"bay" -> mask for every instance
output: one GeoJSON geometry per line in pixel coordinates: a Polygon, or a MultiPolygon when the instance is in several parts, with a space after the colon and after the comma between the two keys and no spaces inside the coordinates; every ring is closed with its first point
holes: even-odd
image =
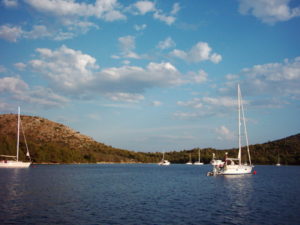
{"type": "Polygon", "coordinates": [[[207,172],[211,170],[211,165],[198,166],[190,165],[172,165],[165,167],[152,164],[90,164],[86,165],[35,165],[28,169],[0,169],[0,224],[66,224],[141,225],[168,224],[172,225],[199,224],[300,224],[300,166],[257,166],[253,169],[257,171],[257,175],[206,177],[207,172]]]}

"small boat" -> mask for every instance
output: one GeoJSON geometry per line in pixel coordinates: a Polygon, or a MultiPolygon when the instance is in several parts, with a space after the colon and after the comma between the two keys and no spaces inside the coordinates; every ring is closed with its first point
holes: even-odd
{"type": "Polygon", "coordinates": [[[194,162],[194,165],[202,165],[205,164],[200,161],[200,149],[198,149],[198,161],[194,162]]]}
{"type": "Polygon", "coordinates": [[[191,154],[189,154],[189,161],[185,164],[189,165],[192,165],[191,156],[191,154]]]}
{"type": "Polygon", "coordinates": [[[278,149],[278,158],[276,166],[281,166],[280,162],[279,151],[278,149]]]}
{"type": "Polygon", "coordinates": [[[163,155],[162,160],[157,164],[163,166],[167,166],[171,164],[169,161],[164,159],[164,153],[163,151],[163,155]]]}
{"type": "MultiPolygon", "coordinates": [[[[28,168],[31,164],[31,162],[23,162],[19,160],[19,149],[20,131],[21,120],[20,117],[20,107],[18,107],[18,113],[17,132],[17,145],[16,150],[17,148],[16,154],[15,156],[7,155],[0,155],[1,158],[5,158],[5,159],[0,161],[0,168],[28,168]],[[6,159],[8,158],[9,160],[6,159]]],[[[26,139],[25,139],[25,143],[27,150],[26,156],[30,158],[29,151],[27,145],[26,139]]],[[[23,132],[24,138],[26,137],[25,136],[23,132]]]]}
{"type": "Polygon", "coordinates": [[[227,157],[227,152],[225,153],[225,157],[224,161],[214,159],[214,154],[213,157],[212,163],[213,167],[213,171],[208,173],[207,175],[236,175],[251,174],[253,167],[254,167],[251,162],[251,161],[248,138],[247,134],[246,123],[244,114],[244,110],[242,102],[242,97],[240,87],[238,83],[238,132],[239,130],[238,141],[239,147],[238,154],[237,158],[231,158],[227,157]],[[244,132],[244,133],[246,140],[247,151],[248,155],[249,163],[242,163],[242,159],[241,155],[242,151],[241,142],[241,118],[243,122],[244,132]]]}

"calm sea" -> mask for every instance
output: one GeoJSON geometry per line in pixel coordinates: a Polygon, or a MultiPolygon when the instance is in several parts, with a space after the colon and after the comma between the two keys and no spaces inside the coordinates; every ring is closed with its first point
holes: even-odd
{"type": "Polygon", "coordinates": [[[123,164],[101,165],[36,165],[28,169],[0,169],[0,224],[60,224],[139,225],[156,225],[166,224],[170,225],[215,224],[281,224],[300,224],[300,166],[256,166],[257,175],[219,177],[207,177],[206,173],[210,170],[210,166],[172,165],[168,167],[164,167],[152,164],[141,164],[129,165],[123,164]]]}

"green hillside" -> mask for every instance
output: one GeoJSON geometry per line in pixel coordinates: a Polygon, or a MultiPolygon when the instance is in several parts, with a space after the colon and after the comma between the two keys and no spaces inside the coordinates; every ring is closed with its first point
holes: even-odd
{"type": "MultiPolygon", "coordinates": [[[[61,124],[39,117],[21,115],[23,131],[25,132],[32,159],[34,163],[86,163],[105,162],[128,163],[156,163],[161,160],[163,150],[157,150],[161,152],[149,153],[137,152],[115,148],[96,141],[89,137],[61,124]]],[[[300,165],[300,133],[280,140],[250,146],[252,161],[255,164],[277,164],[278,152],[281,164],[292,165],[300,165]]],[[[16,151],[17,115],[13,114],[2,114],[0,117],[0,154],[10,155],[14,155],[16,151]]],[[[198,148],[190,150],[176,151],[166,152],[165,158],[174,163],[186,163],[189,159],[189,154],[192,154],[192,161],[198,161],[198,148]]],[[[212,157],[212,153],[215,153],[217,158],[223,158],[226,150],[230,156],[237,156],[237,149],[218,150],[210,148],[206,149],[201,149],[201,160],[205,163],[209,163],[212,157]]],[[[20,158],[24,160],[26,150],[23,136],[21,133],[20,147],[21,151],[20,158]]]]}

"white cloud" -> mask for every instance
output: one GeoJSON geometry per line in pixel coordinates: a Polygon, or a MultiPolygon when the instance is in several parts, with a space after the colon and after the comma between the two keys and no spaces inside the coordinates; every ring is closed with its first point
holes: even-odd
{"type": "MultiPolygon", "coordinates": [[[[179,118],[182,119],[186,119],[197,118],[206,116],[223,116],[236,110],[237,104],[237,99],[226,96],[224,97],[208,97],[194,98],[190,100],[184,101],[177,101],[177,105],[183,107],[187,108],[188,112],[178,112],[174,115],[179,118]]],[[[243,101],[244,104],[250,104],[246,101],[243,101]]]]}
{"type": "Polygon", "coordinates": [[[111,98],[116,96],[125,101],[127,96],[122,94],[115,94],[118,93],[129,93],[133,94],[128,97],[137,97],[134,94],[142,94],[147,88],[158,87],[166,87],[179,85],[188,81],[183,79],[183,75],[170,63],[166,62],[158,63],[150,62],[145,68],[141,67],[125,65],[120,67],[100,68],[95,59],[91,56],[64,46],[62,46],[58,49],[54,50],[42,48],[36,50],[40,57],[29,62],[30,67],[36,72],[45,77],[50,83],[52,89],[67,94],[74,96],[72,97],[93,96],[96,94],[100,94],[111,98]]]}
{"type": "Polygon", "coordinates": [[[190,76],[192,77],[192,81],[194,81],[196,83],[203,83],[207,81],[208,77],[207,73],[203,70],[199,70],[198,73],[190,72],[189,75],[190,76]]]}
{"type": "Polygon", "coordinates": [[[179,3],[174,3],[171,13],[172,15],[176,15],[180,10],[181,8],[179,3]]]}
{"type": "Polygon", "coordinates": [[[13,42],[17,42],[18,39],[21,38],[21,37],[23,33],[22,28],[18,26],[7,25],[4,25],[0,26],[0,38],[1,38],[8,41],[13,42]]]}
{"type": "Polygon", "coordinates": [[[299,17],[300,15],[300,7],[296,7],[292,8],[289,6],[290,0],[254,0],[256,1],[250,0],[239,0],[240,4],[239,6],[239,10],[241,14],[251,14],[259,19],[263,22],[269,24],[273,24],[277,22],[290,20],[291,19],[295,17],[299,17]]]}
{"type": "Polygon", "coordinates": [[[122,49],[124,52],[128,52],[134,49],[135,49],[135,37],[133,36],[127,35],[129,36],[120,37],[118,40],[122,49]]]}
{"type": "Polygon", "coordinates": [[[176,18],[176,17],[172,15],[170,16],[167,15],[160,10],[157,10],[153,15],[154,18],[164,22],[168,25],[172,25],[175,22],[176,18]]]}
{"type": "Polygon", "coordinates": [[[227,128],[227,127],[223,125],[215,129],[215,132],[219,135],[218,138],[220,140],[233,140],[234,138],[234,133],[227,128]]]}
{"type": "Polygon", "coordinates": [[[17,63],[14,64],[14,65],[17,69],[21,71],[25,70],[26,66],[27,65],[21,62],[17,63]]]}
{"type": "Polygon", "coordinates": [[[164,12],[163,11],[163,10],[157,8],[154,2],[146,0],[144,1],[139,1],[134,4],[130,7],[129,7],[132,11],[133,9],[133,14],[140,15],[144,15],[148,13],[153,13],[153,18],[161,21],[164,22],[168,25],[172,25],[176,20],[176,14],[180,11],[180,7],[179,3],[174,3],[171,11],[169,14],[169,15],[164,12]]]}
{"type": "Polygon", "coordinates": [[[3,77],[5,78],[0,78],[0,93],[7,92],[13,93],[15,94],[19,94],[28,89],[29,88],[27,84],[22,80],[18,79],[20,78],[10,77],[3,77]]]}
{"type": "MultiPolygon", "coordinates": [[[[67,103],[68,99],[59,95],[55,93],[49,88],[41,87],[36,86],[31,88],[28,84],[19,78],[15,77],[5,77],[0,79],[0,95],[6,96],[8,93],[12,98],[14,100],[21,101],[24,103],[32,103],[44,106],[50,107],[52,106],[59,107],[67,103]]],[[[5,100],[11,102],[12,100],[6,97],[5,100]]]]}
{"type": "Polygon", "coordinates": [[[88,4],[84,2],[79,3],[72,0],[58,0],[54,1],[48,0],[26,0],[26,3],[40,12],[51,14],[55,16],[62,17],[75,17],[73,16],[82,17],[87,17],[92,16],[103,19],[107,21],[123,20],[127,17],[121,13],[118,9],[121,7],[117,0],[98,0],[93,4],[88,4]]]}
{"type": "MultiPolygon", "coordinates": [[[[25,30],[18,26],[13,26],[8,24],[0,26],[0,38],[12,42],[16,42],[20,39],[41,39],[45,38],[52,39],[58,41],[60,41],[73,38],[79,34],[81,34],[85,33],[91,29],[92,28],[96,28],[96,29],[100,28],[96,25],[92,23],[79,21],[72,21],[72,24],[68,25],[68,29],[72,30],[66,32],[63,30],[52,29],[43,25],[35,25],[30,29],[32,30],[25,30]]],[[[67,25],[68,24],[70,23],[65,21],[67,25]]]]}
{"type": "Polygon", "coordinates": [[[134,52],[135,46],[135,37],[130,35],[122,37],[121,36],[118,40],[121,50],[121,51],[120,55],[116,56],[118,55],[111,56],[116,59],[123,58],[127,58],[140,59],[141,57],[141,56],[134,52]]]}
{"type": "Polygon", "coordinates": [[[145,24],[138,25],[136,24],[135,23],[134,28],[136,31],[141,31],[146,29],[147,27],[147,25],[145,24]]]}
{"type": "Polygon", "coordinates": [[[175,47],[176,45],[177,44],[173,41],[171,37],[168,37],[164,40],[159,42],[157,46],[157,48],[163,49],[172,48],[170,47],[175,47]]]}
{"type": "Polygon", "coordinates": [[[150,1],[139,1],[134,4],[134,5],[138,11],[139,13],[139,14],[143,15],[149,12],[151,12],[155,10],[155,3],[150,1]]]}
{"type": "MultiPolygon", "coordinates": [[[[259,65],[256,65],[251,68],[244,68],[238,76],[244,79],[241,79],[241,85],[247,94],[256,95],[264,95],[282,97],[292,96],[296,97],[300,96],[300,90],[299,92],[300,82],[300,57],[296,57],[295,59],[290,60],[286,60],[282,63],[271,63],[259,65]]],[[[233,85],[237,82],[233,81],[229,81],[227,84],[227,89],[224,89],[224,93],[225,92],[233,88],[233,85]]]]}
{"type": "Polygon", "coordinates": [[[214,63],[218,63],[222,60],[222,56],[216,53],[212,53],[212,50],[208,43],[204,42],[199,42],[194,46],[187,52],[180,50],[176,49],[171,52],[170,55],[190,62],[198,62],[210,60],[211,61],[214,63]]]}
{"type": "Polygon", "coordinates": [[[33,69],[43,74],[55,84],[55,86],[69,91],[76,90],[80,86],[93,80],[94,78],[93,70],[100,68],[96,63],[96,59],[86,54],[84,54],[80,51],[78,51],[65,47],[67,46],[62,46],[57,50],[53,51],[49,49],[41,48],[36,50],[40,55],[41,59],[37,59],[30,61],[30,64],[33,69]]]}
{"type": "Polygon", "coordinates": [[[16,0],[3,0],[2,3],[3,3],[5,7],[12,8],[19,6],[18,5],[18,1],[16,0]]]}
{"type": "Polygon", "coordinates": [[[107,96],[113,101],[125,102],[132,103],[137,103],[143,100],[144,100],[144,96],[140,94],[127,93],[119,92],[117,93],[108,93],[107,96]]]}
{"type": "Polygon", "coordinates": [[[226,76],[228,81],[219,90],[222,94],[231,93],[229,94],[235,93],[236,85],[238,79],[241,86],[242,92],[248,96],[253,96],[254,99],[249,103],[252,105],[261,108],[279,108],[284,106],[295,99],[300,99],[300,57],[297,57],[291,60],[286,59],[281,63],[269,63],[260,65],[256,65],[250,68],[244,68],[239,74],[233,75],[230,74],[226,76]]]}
{"type": "Polygon", "coordinates": [[[155,100],[157,101],[153,101],[152,100],[151,105],[157,107],[162,105],[163,103],[160,101],[155,100]]]}

